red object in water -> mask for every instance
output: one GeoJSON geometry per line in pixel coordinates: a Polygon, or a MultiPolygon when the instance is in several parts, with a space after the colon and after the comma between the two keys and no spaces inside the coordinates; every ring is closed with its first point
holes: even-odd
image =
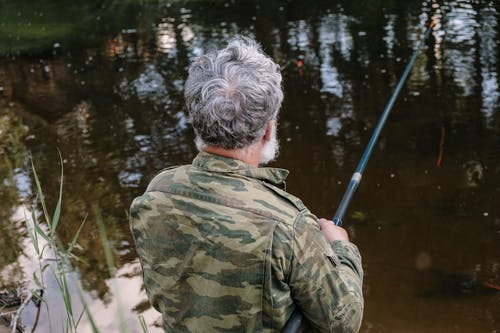
{"type": "Polygon", "coordinates": [[[439,148],[439,153],[436,164],[438,168],[441,167],[441,164],[443,156],[443,151],[445,135],[445,129],[442,125],[441,130],[441,136],[439,148]]]}
{"type": "Polygon", "coordinates": [[[499,291],[500,291],[500,285],[498,285],[491,283],[487,282],[483,282],[483,286],[487,288],[493,289],[499,291]]]}

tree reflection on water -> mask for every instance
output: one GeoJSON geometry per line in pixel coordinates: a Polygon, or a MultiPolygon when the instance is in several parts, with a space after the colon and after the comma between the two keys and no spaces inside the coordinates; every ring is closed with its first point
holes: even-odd
{"type": "MultiPolygon", "coordinates": [[[[379,1],[375,2],[327,1],[304,2],[294,1],[183,1],[155,2],[77,1],[70,5],[54,0],[35,5],[30,1],[7,1],[0,14],[0,174],[1,288],[30,279],[24,266],[26,236],[15,212],[33,200],[32,176],[27,160],[31,151],[51,208],[56,204],[58,189],[58,147],[64,157],[65,181],[61,227],[59,236],[64,244],[70,241],[84,217],[88,220],[79,241],[81,261],[75,261],[75,277],[87,291],[102,328],[109,332],[117,330],[116,323],[109,322],[115,307],[109,283],[116,283],[124,290],[137,290],[137,295],[126,301],[128,321],[135,322],[136,313],[146,313],[150,323],[158,317],[145,303],[140,270],[128,228],[127,211],[132,198],[142,192],[150,179],[162,168],[190,162],[196,153],[183,102],[183,86],[188,64],[199,55],[220,46],[238,32],[255,37],[283,69],[285,97],[280,118],[279,132],[283,148],[276,165],[290,169],[289,189],[319,215],[331,215],[380,114],[420,37],[428,17],[437,24],[419,57],[387,125],[351,209],[364,219],[347,225],[363,253],[367,274],[365,285],[367,307],[362,331],[406,331],[413,327],[421,331],[448,331],[451,326],[463,331],[488,331],[498,327],[498,294],[474,295],[466,299],[419,298],[419,274],[433,269],[478,275],[492,283],[499,283],[499,245],[500,212],[495,198],[499,191],[500,104],[498,49],[499,4],[495,1],[379,1]],[[101,208],[120,276],[110,279],[90,207],[96,203],[101,208]]],[[[24,317],[25,326],[33,325],[31,308],[24,317]]],[[[46,326],[41,317],[36,330],[42,332],[46,326]]]]}

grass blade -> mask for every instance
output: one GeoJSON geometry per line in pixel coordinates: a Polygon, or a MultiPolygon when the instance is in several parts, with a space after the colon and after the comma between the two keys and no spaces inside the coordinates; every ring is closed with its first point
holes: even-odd
{"type": "Polygon", "coordinates": [[[66,277],[67,276],[63,273],[61,273],[62,275],[63,284],[64,288],[64,294],[65,302],[67,305],[67,310],[70,315],[70,318],[73,318],[73,311],[71,294],[68,287],[68,283],[66,277]]]}
{"type": "Polygon", "coordinates": [[[68,313],[70,314],[71,318],[73,318],[73,314],[72,299],[71,294],[68,287],[68,283],[66,277],[67,276],[63,273],[62,272],[64,287],[65,303],[69,304],[68,305],[68,313]]]}
{"type": "Polygon", "coordinates": [[[93,207],[93,211],[96,217],[99,234],[102,244],[106,261],[111,277],[114,278],[116,273],[116,269],[114,265],[114,261],[113,260],[111,247],[107,236],[104,224],[103,224],[101,215],[98,207],[94,205],[93,207]]]}
{"type": "MultiPolygon", "coordinates": [[[[93,212],[96,217],[99,234],[102,243],[107,264],[110,275],[113,280],[116,276],[116,268],[113,260],[111,246],[109,242],[99,209],[97,205],[93,205],[93,212]]],[[[115,296],[117,301],[118,309],[119,324],[120,332],[123,333],[128,332],[128,331],[123,314],[122,307],[119,297],[119,292],[115,289],[116,293],[115,296]]]]}
{"type": "Polygon", "coordinates": [[[41,268],[40,272],[41,271],[42,274],[49,266],[50,268],[50,264],[46,264],[41,268]]]}
{"type": "Polygon", "coordinates": [[[42,207],[46,221],[49,226],[50,229],[51,225],[51,220],[45,203],[45,199],[37,173],[32,159],[31,160],[31,164],[36,185],[37,189],[38,196],[39,196],[42,207]]]}
{"type": "Polygon", "coordinates": [[[38,277],[36,273],[37,272],[33,272],[32,277],[33,277],[33,281],[37,287],[44,289],[44,287],[42,283],[38,277]]]}
{"type": "Polygon", "coordinates": [[[99,333],[99,331],[96,324],[94,319],[88,308],[87,302],[86,302],[82,293],[82,292],[78,286],[77,288],[77,292],[79,296],[81,302],[83,306],[83,309],[87,315],[87,316],[92,328],[92,332],[95,333],[99,333]]]}
{"type": "Polygon", "coordinates": [[[37,292],[32,292],[32,296],[38,300],[40,302],[44,302],[45,304],[46,300],[43,297],[42,295],[37,292]]]}
{"type": "Polygon", "coordinates": [[[86,215],[79,227],[76,233],[72,239],[67,251],[70,255],[71,254],[74,247],[75,246],[78,239],[81,231],[86,221],[87,216],[86,215]]]}
{"type": "Polygon", "coordinates": [[[68,319],[73,318],[73,313],[71,301],[71,296],[70,296],[64,272],[60,273],[60,277],[57,272],[56,274],[54,271],[54,277],[61,295],[62,296],[65,307],[66,313],[68,319]]]}
{"type": "Polygon", "coordinates": [[[76,322],[75,326],[78,327],[79,324],[82,318],[84,313],[85,313],[84,310],[82,310],[76,322]]]}
{"type": "Polygon", "coordinates": [[[141,315],[139,315],[139,320],[141,327],[143,331],[143,333],[149,333],[149,331],[147,327],[147,325],[143,316],[141,315]]]}
{"type": "Polygon", "coordinates": [[[52,241],[46,233],[42,230],[38,224],[35,224],[35,230],[37,234],[38,234],[48,242],[49,242],[51,245],[52,241]]]}
{"type": "Polygon", "coordinates": [[[25,222],[27,231],[29,236],[38,257],[40,255],[40,251],[38,242],[38,238],[36,232],[33,230],[28,221],[28,218],[26,214],[26,210],[24,210],[25,222]]]}
{"type": "Polygon", "coordinates": [[[59,195],[55,210],[52,218],[51,231],[51,236],[52,234],[53,236],[56,231],[57,226],[59,222],[61,207],[62,199],[63,187],[64,169],[63,164],[63,160],[61,154],[61,153],[58,149],[60,160],[61,169],[60,182],[59,195]]]}

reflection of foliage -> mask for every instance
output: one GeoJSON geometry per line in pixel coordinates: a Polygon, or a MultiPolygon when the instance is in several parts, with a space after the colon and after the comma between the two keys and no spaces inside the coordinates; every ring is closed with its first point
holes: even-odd
{"type": "Polygon", "coordinates": [[[15,170],[21,166],[24,160],[25,148],[23,142],[28,129],[17,116],[12,113],[10,108],[0,101],[0,206],[0,247],[2,250],[0,257],[0,268],[16,260],[19,249],[19,236],[14,229],[13,224],[10,220],[15,210],[19,205],[19,194],[15,179],[15,170]]]}
{"type": "Polygon", "coordinates": [[[77,42],[84,45],[90,45],[100,42],[103,30],[107,32],[119,32],[122,28],[123,19],[126,17],[128,21],[134,24],[138,24],[137,20],[158,13],[152,1],[147,7],[132,0],[123,1],[89,0],[77,0],[69,2],[64,0],[48,0],[40,2],[25,0],[8,0],[1,3],[0,20],[2,24],[0,31],[0,54],[32,54],[41,53],[52,50],[54,46],[66,48],[71,43],[77,42]],[[146,12],[141,15],[136,14],[148,8],[154,9],[150,12],[146,12]]]}
{"type": "Polygon", "coordinates": [[[72,25],[65,23],[58,24],[30,25],[29,27],[23,26],[20,27],[13,23],[2,29],[4,35],[11,36],[15,36],[15,43],[8,39],[4,36],[0,36],[0,45],[2,45],[0,52],[4,53],[41,48],[48,45],[51,45],[65,38],[72,30],[72,25]]]}
{"type": "MultiPolygon", "coordinates": [[[[313,170],[319,177],[297,177],[290,182],[314,211],[327,209],[332,201],[330,187],[351,173],[352,161],[359,159],[361,143],[367,142],[372,127],[406,61],[413,49],[407,35],[416,29],[416,20],[426,6],[420,1],[364,1],[365,6],[343,0],[335,2],[320,0],[314,2],[253,0],[231,2],[215,0],[146,1],[124,0],[77,0],[71,3],[63,0],[47,0],[40,3],[26,0],[7,0],[0,15],[0,53],[19,52],[23,59],[0,65],[13,84],[1,82],[12,91],[12,99],[23,104],[27,114],[34,114],[31,146],[50,206],[56,203],[57,177],[51,162],[57,160],[57,146],[65,157],[66,183],[63,205],[64,228],[59,229],[58,236],[66,245],[87,214],[89,227],[84,229],[76,250],[83,261],[77,263],[85,290],[94,290],[103,299],[109,291],[104,279],[108,274],[97,231],[92,226],[91,206],[98,202],[118,266],[136,259],[128,229],[126,213],[131,200],[157,171],[165,167],[188,162],[195,153],[183,106],[182,89],[188,63],[194,56],[221,44],[235,33],[251,33],[262,43],[265,50],[282,65],[286,95],[280,126],[280,134],[294,145],[281,151],[280,165],[295,170],[313,170]],[[394,16],[394,49],[389,57],[385,43],[387,16],[394,16]],[[168,49],[161,50],[158,40],[160,33],[175,39],[168,49]],[[322,82],[322,68],[338,73],[336,80],[322,82]],[[317,144],[318,133],[334,128],[335,138],[320,138],[325,144],[317,144]],[[343,90],[342,97],[320,87],[327,83],[343,90]],[[64,53],[52,53],[55,42],[61,43],[64,53]],[[303,76],[297,69],[298,57],[304,60],[303,76]],[[193,32],[193,39],[183,38],[186,26],[193,32]],[[304,47],[300,46],[298,35],[307,39],[304,47]],[[342,46],[346,39],[351,44],[346,52],[342,46]],[[307,152],[304,158],[297,158],[297,151],[307,152]],[[36,51],[50,56],[31,57],[36,51]],[[310,188],[319,188],[312,194],[310,188]]],[[[439,80],[416,76],[414,86],[408,83],[409,91],[419,91],[419,97],[407,94],[412,103],[403,104],[404,112],[384,130],[392,151],[433,156],[437,139],[433,136],[437,109],[445,123],[458,130],[454,140],[446,141],[450,153],[468,142],[475,145],[487,130],[479,126],[483,118],[474,100],[461,98],[448,67],[443,66],[439,80]],[[416,101],[435,106],[422,113],[422,104],[416,101]]],[[[8,115],[8,122],[0,117],[0,179],[9,186],[0,187],[0,245],[3,249],[0,266],[15,257],[18,236],[5,225],[19,201],[14,179],[15,170],[22,164],[24,147],[21,143],[25,132],[18,118],[8,115]]],[[[415,67],[417,73],[427,73],[434,63],[431,46],[426,56],[420,55],[415,67]]],[[[364,200],[366,206],[353,213],[352,219],[362,222],[372,213],[371,200],[364,200]]],[[[375,217],[374,225],[391,226],[395,220],[388,211],[383,220],[375,217]]],[[[402,197],[396,206],[406,210],[414,195],[402,197]]],[[[372,174],[388,167],[375,159],[370,169],[372,174]]],[[[495,112],[492,124],[500,134],[500,112],[495,112]]],[[[366,184],[364,188],[375,188],[375,182],[366,184]]],[[[440,193],[435,202],[445,199],[440,193]]],[[[499,169],[497,160],[491,170],[499,169]]],[[[376,179],[386,176],[380,171],[376,179]]],[[[479,186],[494,184],[484,181],[479,186]]],[[[498,134],[494,137],[498,147],[498,134]]]]}
{"type": "Polygon", "coordinates": [[[2,23],[2,29],[0,29],[0,53],[15,53],[32,50],[38,50],[53,46],[54,43],[62,41],[68,37],[74,29],[75,23],[78,22],[76,8],[72,6],[64,6],[62,2],[56,0],[40,2],[26,1],[12,1],[2,2],[2,9],[0,12],[0,20],[2,23]]]}
{"type": "MultiPolygon", "coordinates": [[[[14,227],[9,223],[0,223],[0,245],[1,249],[0,262],[0,267],[4,267],[11,263],[15,262],[16,259],[19,253],[19,237],[14,227]]],[[[0,281],[3,285],[3,281],[0,281]]]]}

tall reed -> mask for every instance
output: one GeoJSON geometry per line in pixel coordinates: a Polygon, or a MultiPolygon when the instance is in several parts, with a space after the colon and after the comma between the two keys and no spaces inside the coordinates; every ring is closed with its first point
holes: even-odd
{"type": "MultiPolygon", "coordinates": [[[[32,246],[35,252],[38,263],[38,268],[33,274],[33,280],[36,287],[29,291],[26,299],[13,317],[11,324],[13,333],[16,331],[17,321],[26,305],[32,297],[44,304],[47,313],[50,332],[54,331],[54,319],[48,302],[45,296],[47,288],[44,274],[51,274],[57,284],[57,291],[62,299],[65,311],[61,330],[66,333],[76,333],[85,313],[93,333],[99,333],[99,329],[86,301],[83,292],[78,284],[75,285],[82,310],[77,312],[75,308],[75,301],[70,290],[68,278],[68,273],[72,270],[71,259],[78,258],[73,252],[86,219],[83,220],[66,248],[57,236],[57,230],[60,220],[63,194],[64,172],[62,157],[59,152],[61,169],[60,174],[60,183],[57,203],[51,215],[47,207],[44,193],[32,159],[31,165],[36,187],[36,194],[32,205],[31,218],[25,215],[26,229],[32,246]],[[37,216],[37,210],[41,205],[43,221],[37,216]]],[[[97,205],[93,205],[93,213],[96,219],[104,255],[112,279],[116,274],[116,268],[113,261],[111,246],[102,220],[100,211],[97,205]]],[[[120,333],[128,333],[123,313],[118,290],[114,290],[118,305],[118,313],[120,333]]],[[[139,315],[139,323],[144,333],[148,333],[148,329],[143,317],[139,315]]]]}
{"type": "MultiPolygon", "coordinates": [[[[65,311],[62,326],[62,332],[75,333],[78,331],[78,326],[85,312],[91,324],[94,321],[90,312],[86,311],[88,308],[83,297],[79,297],[84,310],[79,313],[75,313],[74,301],[69,286],[68,277],[68,273],[71,269],[71,264],[70,259],[76,257],[73,251],[81,231],[85,223],[85,219],[83,220],[74,236],[66,247],[62,244],[57,236],[57,230],[60,221],[63,192],[64,176],[64,170],[61,154],[59,154],[61,167],[60,176],[60,183],[57,203],[52,214],[50,214],[46,204],[45,196],[32,159],[31,165],[36,187],[36,194],[32,206],[31,215],[31,219],[25,218],[26,228],[32,245],[37,257],[38,264],[38,268],[33,274],[33,280],[36,286],[36,290],[30,290],[30,294],[44,304],[47,313],[49,325],[51,332],[54,330],[53,315],[45,297],[47,289],[45,279],[45,274],[51,274],[57,286],[57,290],[62,299],[65,311]],[[39,220],[37,212],[40,205],[42,209],[42,220],[39,220]],[[43,246],[41,241],[43,239],[43,246]]],[[[19,316],[23,308],[15,315],[19,316]]],[[[95,327],[94,332],[99,332],[94,324],[95,327]]],[[[84,294],[79,292],[80,295],[84,294]]]]}

